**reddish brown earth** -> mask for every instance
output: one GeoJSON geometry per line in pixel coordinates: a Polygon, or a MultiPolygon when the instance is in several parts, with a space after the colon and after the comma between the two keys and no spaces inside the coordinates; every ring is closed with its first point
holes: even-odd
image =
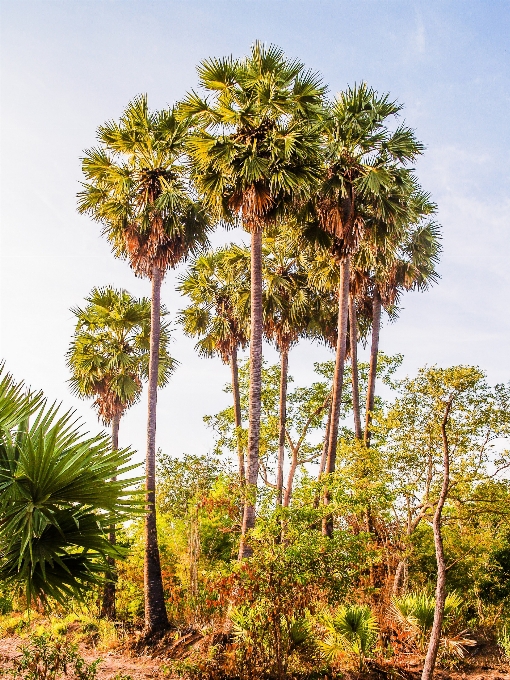
{"type": "MultiPolygon", "coordinates": [[[[189,635],[176,641],[174,638],[157,646],[155,652],[158,656],[152,657],[148,654],[120,648],[102,652],[81,645],[80,653],[89,662],[98,658],[102,659],[98,673],[98,680],[112,680],[117,674],[127,674],[134,680],[171,680],[171,676],[163,670],[169,658],[183,658],[191,647],[200,642],[195,635],[189,635]]],[[[437,680],[510,680],[510,667],[503,664],[493,654],[476,659],[474,657],[464,670],[452,671],[438,670],[436,675],[437,680]]],[[[411,657],[407,663],[391,670],[389,662],[387,668],[388,672],[387,677],[403,680],[420,680],[420,661],[411,657]]],[[[9,667],[13,658],[18,655],[18,647],[22,640],[18,637],[5,637],[0,642],[0,668],[5,669],[9,667]]],[[[362,675],[346,673],[342,675],[343,680],[357,680],[381,678],[387,674],[379,672],[362,675]]]]}

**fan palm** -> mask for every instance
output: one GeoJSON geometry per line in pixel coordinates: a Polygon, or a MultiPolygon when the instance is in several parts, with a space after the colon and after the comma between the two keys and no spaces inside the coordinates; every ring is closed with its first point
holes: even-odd
{"type": "Polygon", "coordinates": [[[187,335],[200,338],[196,346],[199,353],[205,356],[219,355],[223,362],[231,365],[231,372],[234,414],[237,440],[239,476],[242,484],[245,478],[244,450],[241,435],[242,423],[238,365],[238,350],[245,348],[248,343],[248,324],[244,310],[246,300],[249,296],[249,280],[238,268],[234,276],[229,263],[229,250],[221,249],[199,256],[190,266],[185,276],[181,277],[178,290],[188,296],[192,304],[180,312],[180,320],[187,335]]]}
{"type": "MultiPolygon", "coordinates": [[[[338,323],[338,335],[326,472],[330,473],[335,470],[340,409],[347,344],[348,307],[351,255],[356,252],[366,230],[366,213],[376,216],[390,229],[405,210],[402,199],[412,179],[404,166],[422,152],[423,147],[416,139],[412,130],[402,125],[392,132],[387,127],[388,119],[399,114],[402,106],[389,100],[388,95],[380,95],[363,83],[340,94],[331,106],[325,127],[326,167],[321,187],[307,207],[320,227],[333,237],[332,253],[340,268],[338,323]]],[[[333,522],[330,517],[324,524],[324,531],[330,536],[333,522]]]]}
{"type": "MultiPolygon", "coordinates": [[[[151,304],[147,298],[135,299],[126,291],[106,287],[93,289],[87,300],[85,309],[76,308],[72,310],[77,319],[74,336],[67,354],[67,362],[72,374],[70,382],[73,393],[82,398],[95,398],[94,404],[102,421],[112,427],[112,446],[114,450],[118,449],[118,437],[120,420],[124,412],[139,399],[142,389],[142,383],[148,374],[151,304]]],[[[162,386],[166,384],[175,366],[175,362],[168,353],[169,335],[168,323],[161,323],[158,385],[162,386]]],[[[115,584],[112,579],[105,587],[101,614],[109,618],[115,618],[115,584]]],[[[110,541],[115,543],[115,528],[111,526],[110,541]]],[[[162,307],[161,316],[168,313],[162,307]]]]}
{"type": "Polygon", "coordinates": [[[326,637],[318,644],[328,661],[336,661],[345,654],[350,654],[358,657],[359,671],[362,672],[366,659],[373,649],[377,640],[378,626],[377,618],[372,613],[368,606],[353,605],[341,607],[332,615],[326,615],[322,617],[322,623],[326,631],[326,637]]]}
{"type": "Polygon", "coordinates": [[[182,104],[183,114],[193,116],[198,130],[189,138],[195,185],[210,207],[223,219],[229,222],[239,221],[251,234],[250,404],[247,461],[247,491],[243,519],[240,558],[250,554],[249,544],[245,539],[247,531],[255,526],[255,506],[259,461],[261,376],[262,356],[262,273],[261,250],[262,230],[276,223],[289,203],[308,194],[318,178],[320,166],[320,140],[316,123],[322,114],[322,100],[324,89],[318,76],[307,71],[299,61],[288,59],[280,49],[274,46],[265,47],[257,42],[248,57],[237,61],[232,58],[210,59],[202,62],[198,70],[201,85],[210,96],[209,100],[191,92],[182,104]]]}
{"type": "Polygon", "coordinates": [[[439,224],[421,219],[425,215],[434,212],[435,206],[429,202],[418,216],[412,206],[409,213],[409,221],[403,234],[396,240],[389,240],[381,250],[368,245],[360,249],[354,263],[354,276],[357,280],[353,297],[364,298],[361,304],[371,309],[371,323],[372,331],[370,361],[366,402],[364,442],[369,447],[371,435],[370,428],[375,396],[375,388],[381,319],[381,312],[384,307],[392,317],[396,316],[399,299],[404,291],[416,290],[425,291],[439,278],[435,268],[439,259],[441,234],[439,224]]]}
{"type": "Polygon", "coordinates": [[[112,480],[117,471],[123,475],[135,467],[129,463],[131,453],[127,450],[112,450],[109,438],[103,435],[88,437],[81,432],[73,412],[60,415],[56,406],[47,407],[40,394],[34,397],[22,395],[23,384],[16,385],[9,376],[3,376],[0,385],[0,402],[13,416],[7,424],[3,421],[0,425],[0,580],[24,586],[29,604],[34,600],[46,602],[50,597],[63,604],[69,597],[83,598],[92,584],[102,583],[101,574],[108,569],[106,557],[122,557],[125,551],[109,542],[107,536],[108,527],[115,522],[123,521],[139,510],[130,488],[136,480],[127,478],[112,480]],[[30,426],[27,416],[30,411],[35,417],[30,426]]]}
{"type": "Polygon", "coordinates": [[[155,493],[156,411],[159,368],[161,286],[166,270],[175,266],[189,254],[195,252],[206,244],[209,222],[201,205],[191,199],[182,163],[184,146],[189,130],[189,120],[176,117],[173,108],[157,112],[149,112],[146,96],[140,96],[129,103],[119,122],[109,122],[98,129],[99,147],[87,150],[82,165],[86,181],[79,195],[79,211],[88,214],[103,225],[104,233],[112,245],[115,255],[127,259],[136,274],[151,279],[151,316],[148,376],[148,411],[146,473],[145,565],[144,570],[145,602],[145,622],[147,634],[168,626],[160,564],[156,524],[155,493]]]}

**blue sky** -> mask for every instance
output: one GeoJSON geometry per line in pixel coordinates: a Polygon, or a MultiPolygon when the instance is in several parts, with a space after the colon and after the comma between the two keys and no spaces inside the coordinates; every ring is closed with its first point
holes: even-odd
{"type": "MultiPolygon", "coordinates": [[[[79,304],[93,286],[114,283],[142,296],[149,294],[149,283],[134,278],[127,264],[113,259],[97,225],[75,212],[82,150],[94,144],[96,126],[118,116],[132,96],[145,91],[153,108],[170,105],[196,84],[195,64],[207,56],[244,55],[255,39],[275,43],[322,74],[332,93],[361,80],[405,103],[404,117],[428,148],[416,167],[422,184],[438,204],[445,237],[439,284],[430,293],[406,295],[399,322],[383,326],[381,349],[405,354],[403,373],[411,373],[424,364],[476,364],[486,370],[492,383],[510,379],[508,300],[510,296],[510,131],[510,5],[509,1],[297,0],[124,1],[118,0],[0,1],[1,61],[1,173],[0,354],[16,376],[45,391],[49,397],[77,407],[93,431],[98,423],[88,404],[70,397],[64,355],[74,326],[69,307],[79,304]]],[[[159,399],[158,444],[172,454],[206,452],[211,441],[201,416],[214,412],[229,401],[220,389],[230,373],[219,361],[198,359],[190,342],[177,330],[172,350],[182,365],[159,399]]],[[[305,343],[291,353],[291,371],[298,381],[310,380],[313,361],[331,358],[327,351],[305,343]]],[[[125,417],[120,441],[144,451],[145,407],[144,400],[125,417]]],[[[182,307],[171,272],[164,286],[164,301],[172,312],[182,307]]],[[[242,233],[216,233],[215,244],[243,237],[242,233]]],[[[274,351],[267,347],[267,358],[275,360],[274,351]]]]}

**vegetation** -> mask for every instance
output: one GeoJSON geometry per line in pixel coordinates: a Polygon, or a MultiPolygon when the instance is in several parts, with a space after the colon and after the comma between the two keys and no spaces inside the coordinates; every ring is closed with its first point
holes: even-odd
{"type": "Polygon", "coordinates": [[[135,274],[151,280],[151,300],[111,287],[94,289],[75,313],[76,327],[67,356],[72,392],[92,402],[111,436],[84,434],[74,412],[65,413],[0,369],[0,626],[3,633],[27,640],[8,672],[19,678],[95,678],[99,664],[85,662],[77,645],[155,647],[166,657],[161,671],[172,677],[244,680],[340,678],[346,673],[398,676],[412,658],[425,680],[431,679],[437,666],[468,668],[469,658],[485,644],[499,664],[510,654],[510,453],[510,385],[490,385],[482,369],[473,366],[427,367],[403,378],[403,356],[380,352],[382,318],[397,321],[401,296],[407,291],[424,291],[437,282],[442,228],[433,220],[437,208],[410,166],[424,150],[412,129],[395,121],[403,106],[361,82],[329,101],[322,79],[275,47],[255,44],[247,58],[206,59],[198,68],[200,87],[170,109],[151,112],[143,95],[131,100],[120,119],[98,127],[98,146],[85,152],[79,210],[99,222],[117,257],[127,259],[135,274]],[[184,300],[176,318],[202,357],[218,357],[230,367],[231,406],[203,417],[212,434],[209,450],[175,457],[156,445],[157,392],[169,383],[177,362],[169,353],[170,322],[161,298],[163,277],[188,257],[193,258],[177,283],[184,300]],[[144,380],[149,384],[145,488],[132,476],[131,450],[118,448],[119,422],[141,395],[144,380]],[[292,349],[301,342],[321,343],[335,352],[330,361],[310,363],[316,373],[309,384],[296,384],[290,370],[292,349]],[[250,248],[231,244],[210,250],[208,234],[215,225],[240,226],[250,234],[250,248]],[[264,338],[278,350],[279,363],[270,366],[262,356],[264,338]],[[371,344],[368,362],[358,360],[358,343],[371,344]]]}

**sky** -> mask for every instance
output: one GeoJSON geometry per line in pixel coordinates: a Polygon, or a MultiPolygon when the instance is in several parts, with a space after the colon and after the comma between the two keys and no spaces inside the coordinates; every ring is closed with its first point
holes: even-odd
{"type": "MultiPolygon", "coordinates": [[[[271,0],[31,0],[0,0],[0,258],[0,355],[13,375],[67,407],[75,407],[91,433],[101,428],[90,404],[70,395],[65,355],[73,332],[72,306],[81,305],[92,287],[111,284],[141,296],[150,294],[150,282],[135,278],[127,263],[114,259],[98,225],[75,211],[83,151],[95,144],[95,129],[107,120],[117,118],[134,95],[147,93],[151,109],[173,104],[197,84],[196,65],[207,56],[245,55],[255,40],[276,44],[323,76],[332,94],[361,80],[405,104],[403,117],[427,148],[415,167],[420,180],[438,205],[438,220],[443,226],[443,253],[439,269],[441,280],[430,292],[406,294],[398,322],[383,324],[381,350],[405,355],[400,375],[413,374],[421,365],[480,365],[492,383],[510,380],[509,336],[510,263],[510,2],[506,0],[271,0]]],[[[171,351],[181,364],[168,386],[159,394],[157,445],[170,455],[203,454],[211,449],[211,434],[201,419],[223,408],[230,400],[222,390],[230,371],[218,360],[200,359],[193,344],[176,326],[171,351]]],[[[126,414],[121,425],[120,444],[133,446],[141,460],[145,445],[146,396],[126,414]]],[[[290,371],[299,385],[313,379],[313,362],[333,358],[326,349],[302,342],[290,355],[290,371]]],[[[174,288],[183,268],[167,275],[162,296],[173,317],[185,304],[174,288]]],[[[243,232],[215,232],[213,245],[245,239],[243,232]]],[[[268,345],[264,354],[271,363],[278,357],[268,345]]]]}

